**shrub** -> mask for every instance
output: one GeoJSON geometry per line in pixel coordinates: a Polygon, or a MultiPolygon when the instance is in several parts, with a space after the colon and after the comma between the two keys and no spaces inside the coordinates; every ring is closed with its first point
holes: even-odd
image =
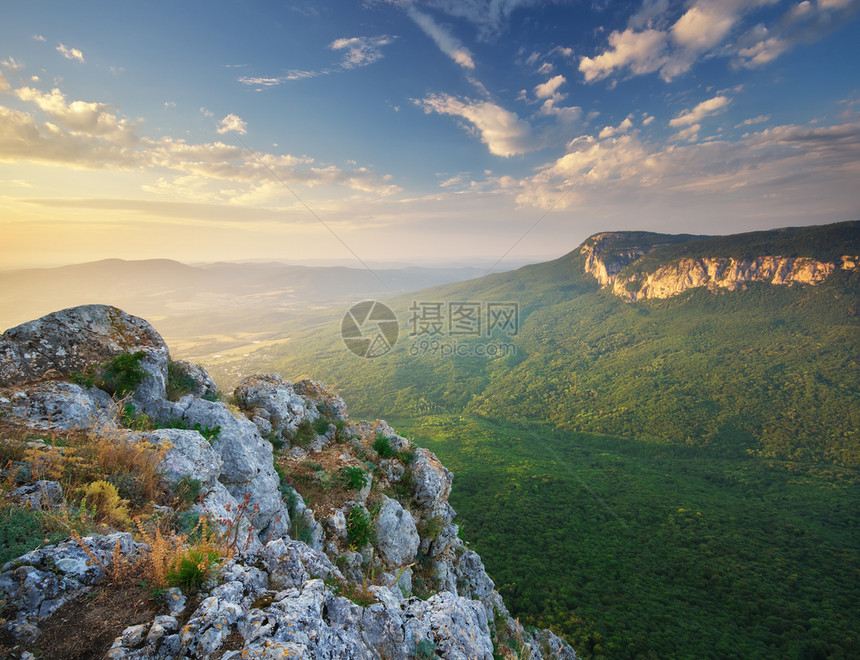
{"type": "Polygon", "coordinates": [[[344,488],[352,490],[353,489],[359,490],[365,486],[369,476],[366,471],[359,467],[349,466],[339,468],[339,474],[340,480],[344,488]]]}
{"type": "Polygon", "coordinates": [[[174,561],[165,572],[165,580],[167,585],[173,587],[179,587],[183,589],[193,589],[199,586],[207,580],[221,559],[221,555],[216,548],[208,547],[191,547],[178,554],[174,561]]]}
{"type": "Polygon", "coordinates": [[[324,416],[320,416],[313,424],[313,429],[317,435],[323,435],[328,432],[328,427],[331,422],[328,418],[324,416]]]}
{"type": "Polygon", "coordinates": [[[370,515],[363,507],[354,507],[347,516],[347,535],[351,548],[356,549],[363,547],[369,543],[373,542],[375,535],[370,515]]]}
{"type": "Polygon", "coordinates": [[[41,546],[57,542],[63,538],[66,534],[56,531],[49,531],[45,516],[42,512],[15,506],[10,506],[0,513],[0,566],[7,562],[41,546]]]}
{"type": "Polygon", "coordinates": [[[389,438],[381,434],[378,434],[373,444],[373,449],[383,458],[393,458],[396,454],[395,450],[391,447],[389,438]]]}
{"type": "Polygon", "coordinates": [[[332,593],[336,596],[343,596],[361,607],[366,607],[378,601],[375,595],[369,588],[371,585],[367,582],[366,578],[361,586],[346,581],[331,575],[324,580],[325,585],[331,589],[332,593]]]}
{"type": "Polygon", "coordinates": [[[172,488],[174,494],[183,506],[191,506],[197,501],[200,496],[202,488],[202,482],[198,479],[194,478],[189,475],[185,475],[174,484],[172,488]]]}
{"type": "Polygon", "coordinates": [[[132,393],[145,377],[147,373],[139,366],[146,354],[142,351],[138,351],[132,354],[126,353],[117,356],[104,365],[101,381],[99,386],[115,396],[123,397],[132,393]]]}
{"type": "Polygon", "coordinates": [[[314,429],[308,420],[304,420],[298,427],[292,439],[293,444],[297,446],[302,447],[309,445],[315,437],[314,429]]]}
{"type": "Polygon", "coordinates": [[[149,416],[143,413],[137,413],[134,404],[128,403],[123,408],[120,413],[120,417],[119,421],[127,428],[138,431],[147,431],[155,429],[155,425],[149,416]]]}
{"type": "Polygon", "coordinates": [[[173,402],[184,396],[194,391],[197,387],[197,382],[190,375],[183,373],[175,361],[169,361],[168,365],[167,390],[167,398],[173,402]]]}
{"type": "Polygon", "coordinates": [[[82,506],[95,510],[97,520],[111,524],[118,525],[129,522],[128,509],[125,505],[129,502],[120,499],[116,486],[109,482],[102,480],[85,485],[82,506]]]}

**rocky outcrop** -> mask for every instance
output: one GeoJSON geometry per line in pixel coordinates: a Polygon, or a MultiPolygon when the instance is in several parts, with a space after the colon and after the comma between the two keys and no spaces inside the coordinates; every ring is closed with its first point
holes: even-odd
{"type": "Polygon", "coordinates": [[[818,285],[838,269],[853,270],[857,268],[854,258],[843,257],[839,264],[824,262],[809,258],[785,258],[777,255],[743,259],[715,258],[682,259],[658,268],[653,272],[642,272],[616,278],[612,284],[612,291],[618,296],[631,302],[644,299],[669,298],[692,288],[705,287],[713,291],[721,289],[733,291],[749,282],[762,282],[774,285],[789,285],[797,284],[818,285]]]}
{"type": "Polygon", "coordinates": [[[818,285],[838,270],[853,271],[860,269],[860,256],[844,255],[835,262],[825,262],[806,257],[763,256],[744,258],[714,257],[684,258],[651,268],[637,269],[637,261],[653,250],[672,243],[652,240],[640,245],[630,245],[632,235],[621,232],[598,234],[588,239],[579,250],[584,259],[584,270],[598,281],[602,287],[610,289],[617,296],[629,302],[650,299],[661,299],[676,296],[690,289],[703,287],[713,291],[724,290],[733,291],[751,282],[761,282],[776,285],[818,285]]]}
{"type": "MultiPolygon", "coordinates": [[[[129,626],[118,634],[106,657],[147,660],[161,658],[406,658],[493,659],[495,639],[535,658],[577,658],[572,649],[549,631],[524,632],[511,618],[477,554],[464,547],[448,499],[454,477],[430,451],[413,446],[383,421],[349,422],[344,401],[313,380],[290,383],[275,375],[251,376],[233,394],[240,410],[219,402],[203,368],[174,370],[201,385],[177,401],[166,400],[163,375],[170,359],[162,340],[144,321],[104,306],[69,309],[12,330],[0,337],[0,417],[23,429],[82,433],[94,440],[138,446],[156,452],[164,482],[173,486],[194,481],[200,489],[192,510],[232,536],[231,556],[199,590],[195,599],[175,588],[166,591],[163,608],[147,622],[129,626]],[[66,376],[130,351],[144,350],[147,380],[132,396],[141,430],[127,428],[121,402],[98,388],[67,382],[66,376]],[[309,507],[285,474],[301,476],[315,503],[309,507]]],[[[112,578],[111,563],[118,558],[132,563],[152,552],[153,539],[107,529],[108,533],[40,548],[4,565],[0,571],[0,600],[6,600],[7,630],[25,646],[38,640],[41,625],[65,604],[112,578]]],[[[67,506],[60,483],[44,480],[21,485],[8,494],[17,506],[54,510],[67,506]]],[[[169,506],[154,506],[157,515],[173,515],[169,506]]],[[[49,451],[45,443],[32,442],[31,451],[49,451]]]]}
{"type": "Polygon", "coordinates": [[[142,399],[165,398],[169,353],[166,343],[149,323],[114,307],[103,305],[86,305],[59,311],[7,330],[0,338],[0,387],[39,379],[52,370],[65,376],[86,371],[88,367],[105,363],[118,355],[142,351],[145,355],[140,366],[148,375],[136,389],[136,396],[142,399]]]}

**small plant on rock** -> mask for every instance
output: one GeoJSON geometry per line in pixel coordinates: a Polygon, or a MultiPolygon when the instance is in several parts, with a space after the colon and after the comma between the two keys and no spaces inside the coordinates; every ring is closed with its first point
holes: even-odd
{"type": "Polygon", "coordinates": [[[131,394],[147,375],[146,371],[140,367],[140,363],[145,358],[145,354],[142,350],[134,353],[120,354],[104,365],[101,381],[97,385],[101,388],[118,397],[123,397],[131,394]]]}
{"type": "Polygon", "coordinates": [[[363,547],[369,543],[373,542],[375,535],[371,519],[371,515],[362,507],[355,506],[347,516],[347,535],[351,548],[356,549],[363,547]]]}
{"type": "Polygon", "coordinates": [[[339,475],[341,482],[344,488],[352,490],[359,490],[365,486],[369,477],[366,471],[360,467],[348,466],[340,468],[339,475]]]}

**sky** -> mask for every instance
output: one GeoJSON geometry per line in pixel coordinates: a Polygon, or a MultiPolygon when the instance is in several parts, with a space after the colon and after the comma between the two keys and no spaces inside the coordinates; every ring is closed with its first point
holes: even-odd
{"type": "Polygon", "coordinates": [[[170,258],[188,263],[273,259],[313,263],[518,263],[559,257],[595,232],[617,230],[717,234],[860,219],[860,0],[647,0],[627,3],[604,0],[305,0],[274,2],[31,2],[6,3],[0,25],[0,268],[42,267],[111,258],[170,258]]]}

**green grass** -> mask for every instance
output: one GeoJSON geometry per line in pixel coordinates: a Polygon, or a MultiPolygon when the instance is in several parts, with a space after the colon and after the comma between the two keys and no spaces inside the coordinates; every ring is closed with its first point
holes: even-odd
{"type": "Polygon", "coordinates": [[[860,652],[860,587],[856,549],[860,542],[860,474],[847,468],[817,476],[795,474],[784,464],[745,455],[714,456],[702,448],[659,446],[610,437],[557,431],[548,426],[511,424],[467,416],[437,416],[418,420],[389,419],[396,429],[437,453],[456,478],[450,501],[465,523],[466,537],[479,554],[513,614],[530,625],[549,626],[572,641],[577,651],[585,658],[819,657],[857,657],[860,652]]]}

